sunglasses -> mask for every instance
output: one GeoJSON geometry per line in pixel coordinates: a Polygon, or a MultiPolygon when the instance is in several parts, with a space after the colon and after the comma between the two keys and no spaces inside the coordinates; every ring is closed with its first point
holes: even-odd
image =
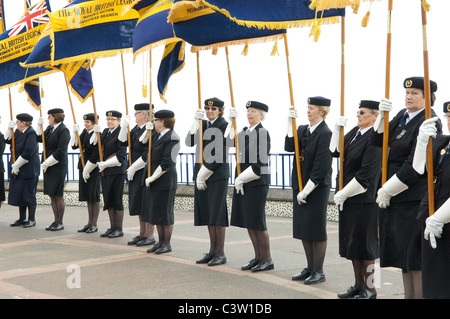
{"type": "Polygon", "coordinates": [[[363,111],[357,111],[357,116],[358,114],[363,115],[368,113],[372,113],[371,112],[363,111]]]}
{"type": "Polygon", "coordinates": [[[216,111],[218,108],[217,107],[213,107],[205,106],[206,107],[204,107],[206,111],[207,109],[207,111],[211,109],[212,111],[216,111]]]}

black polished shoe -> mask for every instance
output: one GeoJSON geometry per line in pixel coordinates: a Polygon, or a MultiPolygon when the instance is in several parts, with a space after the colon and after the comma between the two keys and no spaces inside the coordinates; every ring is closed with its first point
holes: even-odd
{"type": "Polygon", "coordinates": [[[27,221],[23,224],[23,228],[27,228],[32,227],[36,225],[36,223],[33,219],[33,221],[29,220],[27,221]]]}
{"type": "Polygon", "coordinates": [[[85,225],[84,227],[76,231],[79,232],[86,232],[89,228],[90,226],[89,225],[85,225]]]}
{"type": "Polygon", "coordinates": [[[306,285],[317,284],[325,281],[325,276],[323,273],[313,272],[304,282],[306,285]]]}
{"type": "Polygon", "coordinates": [[[272,260],[270,261],[261,260],[257,265],[252,268],[251,269],[252,272],[256,272],[270,270],[274,269],[274,264],[272,260]]]}
{"type": "Polygon", "coordinates": [[[202,258],[196,261],[197,264],[202,264],[209,263],[214,257],[214,255],[212,254],[206,253],[202,258]]]}
{"type": "Polygon", "coordinates": [[[54,227],[50,229],[52,230],[50,231],[57,231],[62,230],[64,229],[64,225],[60,223],[55,223],[54,227]]]}
{"type": "Polygon", "coordinates": [[[115,238],[122,237],[124,235],[122,231],[118,230],[114,230],[111,234],[108,235],[108,238],[115,238]]]}
{"type": "Polygon", "coordinates": [[[108,229],[104,232],[106,233],[101,234],[100,237],[108,237],[113,231],[112,229],[108,229]]]}
{"type": "Polygon", "coordinates": [[[141,246],[151,245],[155,244],[155,239],[153,238],[149,239],[151,238],[143,237],[145,238],[141,238],[141,240],[139,240],[136,244],[136,246],[140,247],[141,246]]]}
{"type": "Polygon", "coordinates": [[[306,268],[304,268],[300,273],[293,276],[292,277],[291,279],[294,281],[302,281],[308,278],[312,273],[312,271],[306,268]]]}
{"type": "Polygon", "coordinates": [[[253,260],[250,260],[247,264],[242,266],[241,269],[242,270],[249,270],[253,268],[254,267],[259,264],[260,260],[255,259],[251,259],[253,260]]]}
{"type": "Polygon", "coordinates": [[[170,245],[168,245],[162,244],[159,248],[155,250],[155,254],[159,254],[171,252],[172,250],[170,245]]]}
{"type": "Polygon", "coordinates": [[[150,247],[147,251],[147,253],[151,253],[154,252],[162,246],[162,243],[157,243],[156,245],[151,248],[150,247]]]}
{"type": "Polygon", "coordinates": [[[352,298],[358,295],[360,295],[359,294],[361,290],[357,289],[353,286],[350,286],[347,290],[346,292],[339,293],[337,296],[337,297],[342,298],[352,298]]]}
{"type": "Polygon", "coordinates": [[[98,227],[96,226],[91,225],[87,231],[86,229],[86,233],[93,233],[98,231],[98,227]]]}
{"type": "Polygon", "coordinates": [[[12,227],[21,226],[25,225],[23,224],[27,222],[24,220],[19,220],[21,219],[17,220],[9,225],[12,227]]]}
{"type": "Polygon", "coordinates": [[[45,228],[45,230],[50,231],[55,227],[57,223],[55,222],[53,222],[53,223],[49,225],[49,226],[45,228]]]}
{"type": "Polygon", "coordinates": [[[376,299],[377,295],[376,291],[375,290],[372,292],[367,289],[362,289],[359,294],[355,299],[376,299]]]}
{"type": "Polygon", "coordinates": [[[143,238],[139,236],[135,236],[130,242],[129,240],[127,244],[130,245],[134,245],[142,239],[143,238]]]}
{"type": "Polygon", "coordinates": [[[214,266],[224,264],[226,263],[226,256],[220,256],[214,255],[214,257],[208,262],[208,266],[214,266]]]}

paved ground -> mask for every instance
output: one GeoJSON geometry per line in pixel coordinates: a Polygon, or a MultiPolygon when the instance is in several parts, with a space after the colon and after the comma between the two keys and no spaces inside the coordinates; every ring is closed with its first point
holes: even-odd
{"type": "MultiPolygon", "coordinates": [[[[210,267],[194,263],[208,250],[209,244],[206,227],[193,227],[193,212],[177,211],[172,241],[173,252],[161,255],[147,254],[145,248],[126,245],[128,241],[138,234],[138,217],[124,216],[124,237],[114,239],[102,238],[98,235],[108,228],[109,222],[106,211],[99,216],[99,233],[89,234],[76,232],[87,222],[87,207],[67,207],[64,220],[65,229],[57,232],[44,231],[52,221],[53,215],[49,206],[38,206],[36,214],[37,226],[29,229],[8,226],[18,217],[18,208],[4,204],[0,211],[0,299],[51,299],[56,298],[71,299],[90,298],[113,299],[187,299],[191,300],[210,299],[218,300],[229,299],[336,299],[336,294],[354,283],[351,262],[338,256],[338,228],[335,222],[328,222],[328,244],[325,268],[326,282],[311,287],[294,281],[289,278],[305,267],[305,258],[300,242],[292,238],[291,219],[267,217],[272,256],[275,264],[275,270],[259,273],[240,271],[240,267],[253,257],[252,247],[245,229],[229,227],[226,234],[226,253],[228,261],[225,265],[210,267]]],[[[403,288],[400,270],[391,268],[384,268],[377,272],[378,299],[403,299],[403,288]]]]}

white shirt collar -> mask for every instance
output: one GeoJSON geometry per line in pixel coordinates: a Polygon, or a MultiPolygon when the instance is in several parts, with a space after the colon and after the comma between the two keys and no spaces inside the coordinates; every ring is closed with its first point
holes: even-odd
{"type": "Polygon", "coordinates": [[[321,121],[313,126],[308,126],[309,129],[311,134],[312,134],[315,129],[324,121],[322,119],[321,121]]]}

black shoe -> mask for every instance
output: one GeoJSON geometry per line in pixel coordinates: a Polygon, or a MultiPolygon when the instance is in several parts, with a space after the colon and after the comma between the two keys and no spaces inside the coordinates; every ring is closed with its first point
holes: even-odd
{"type": "Polygon", "coordinates": [[[219,256],[215,255],[208,263],[208,266],[214,266],[224,264],[226,263],[226,256],[219,256]]]}
{"type": "Polygon", "coordinates": [[[147,253],[151,253],[154,252],[162,246],[162,245],[163,244],[159,243],[157,244],[151,248],[150,247],[147,251],[147,253]]]}
{"type": "Polygon", "coordinates": [[[300,272],[300,273],[293,276],[292,277],[291,279],[294,281],[302,281],[308,278],[312,273],[312,271],[306,268],[300,272]]]}
{"type": "Polygon", "coordinates": [[[209,263],[214,257],[214,255],[212,254],[206,253],[202,258],[196,261],[197,264],[202,264],[209,263]]]}
{"type": "Polygon", "coordinates": [[[367,289],[363,289],[363,291],[362,289],[357,297],[356,295],[356,299],[376,299],[377,295],[376,291],[375,290],[372,292],[367,289]]]}
{"type": "Polygon", "coordinates": [[[326,281],[325,280],[325,276],[323,273],[313,272],[305,281],[304,283],[307,285],[315,284],[326,281]]]}
{"type": "Polygon", "coordinates": [[[89,229],[85,231],[87,232],[85,233],[93,233],[98,231],[98,227],[96,226],[89,226],[89,229]]]}
{"type": "Polygon", "coordinates": [[[252,272],[256,272],[270,270],[274,269],[274,264],[272,260],[270,261],[261,260],[257,265],[252,268],[251,269],[252,272]]]}
{"type": "Polygon", "coordinates": [[[108,235],[108,238],[115,238],[122,237],[124,235],[122,231],[118,230],[114,230],[111,234],[108,235]]]}
{"type": "Polygon", "coordinates": [[[78,230],[77,232],[86,232],[89,228],[90,226],[89,225],[85,225],[83,228],[78,230]]]}
{"type": "Polygon", "coordinates": [[[36,225],[36,223],[33,219],[33,221],[29,220],[27,221],[23,224],[23,228],[27,228],[32,227],[36,225]]]}
{"type": "Polygon", "coordinates": [[[155,250],[155,254],[159,254],[171,252],[172,250],[170,245],[168,245],[162,244],[159,248],[155,250]]]}
{"type": "Polygon", "coordinates": [[[24,220],[19,220],[21,219],[17,220],[9,225],[12,227],[21,226],[25,224],[27,222],[24,220]]]}
{"type": "Polygon", "coordinates": [[[241,269],[242,270],[249,270],[253,268],[254,267],[259,264],[260,260],[255,259],[251,259],[253,260],[250,260],[247,264],[242,266],[241,269]]]}
{"type": "Polygon", "coordinates": [[[44,229],[48,231],[54,230],[53,229],[56,225],[58,223],[54,222],[53,223],[49,225],[49,226],[44,229]]]}
{"type": "Polygon", "coordinates": [[[143,238],[139,236],[135,236],[132,240],[127,243],[129,245],[134,245],[142,239],[143,238]]]}
{"type": "Polygon", "coordinates": [[[104,232],[106,233],[101,234],[100,237],[107,237],[114,231],[111,229],[109,229],[104,232]]]}
{"type": "Polygon", "coordinates": [[[64,229],[64,225],[59,223],[55,223],[54,227],[51,228],[51,231],[57,231],[62,230],[64,229]]]}
{"type": "Polygon", "coordinates": [[[352,298],[360,294],[360,290],[355,288],[354,286],[350,286],[347,290],[346,292],[340,293],[337,296],[337,297],[342,298],[352,298]]]}
{"type": "Polygon", "coordinates": [[[151,245],[155,244],[155,240],[154,238],[150,239],[146,237],[142,238],[141,237],[141,241],[140,239],[136,244],[136,246],[140,247],[141,246],[151,245]]]}

